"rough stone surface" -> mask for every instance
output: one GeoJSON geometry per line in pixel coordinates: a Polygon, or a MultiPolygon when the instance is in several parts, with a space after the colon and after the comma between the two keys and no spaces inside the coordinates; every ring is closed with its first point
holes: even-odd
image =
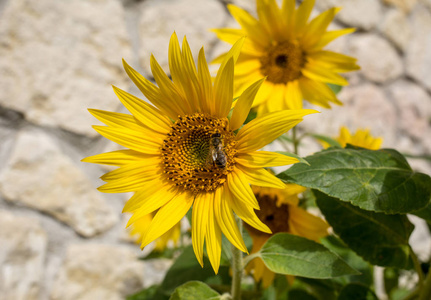
{"type": "Polygon", "coordinates": [[[361,28],[367,30],[374,28],[378,23],[380,21],[382,8],[381,4],[379,0],[317,0],[316,5],[319,9],[324,10],[328,9],[332,7],[342,7],[342,9],[336,17],[340,21],[350,26],[361,28]]]}
{"type": "Polygon", "coordinates": [[[307,117],[305,121],[300,123],[300,127],[304,128],[307,132],[319,133],[331,136],[338,136],[340,126],[346,126],[353,132],[359,129],[370,128],[372,136],[380,136],[384,138],[383,147],[396,147],[395,132],[386,130],[389,128],[395,128],[397,120],[395,108],[382,91],[376,85],[367,83],[362,85],[344,87],[339,95],[339,99],[343,102],[344,106],[335,106],[330,110],[319,109],[322,113],[307,117]],[[344,113],[347,111],[355,113],[344,113]]]}
{"type": "Polygon", "coordinates": [[[150,56],[152,52],[155,57],[164,70],[168,72],[168,46],[171,35],[175,31],[181,44],[184,35],[186,35],[192,51],[196,59],[200,48],[204,46],[206,55],[208,62],[212,58],[208,50],[216,40],[216,35],[208,30],[211,28],[216,28],[221,27],[227,18],[227,14],[221,3],[215,0],[202,0],[198,1],[190,0],[148,0],[143,3],[140,25],[139,24],[141,39],[141,62],[143,67],[147,74],[151,74],[150,63],[150,56]]]}
{"type": "Polygon", "coordinates": [[[80,245],[72,245],[68,248],[65,259],[51,294],[51,300],[92,300],[96,299],[113,300],[125,299],[127,295],[133,294],[138,291],[143,287],[144,277],[143,275],[144,263],[136,258],[136,254],[131,250],[123,246],[95,244],[84,244],[80,245]]]}
{"type": "MultiPolygon", "coordinates": [[[[395,6],[399,9],[406,13],[410,12],[413,7],[415,6],[418,1],[419,0],[383,0],[384,3],[387,4],[395,6]]],[[[426,1],[428,0],[424,0],[426,1]]]]}
{"type": "Polygon", "coordinates": [[[0,299],[5,300],[35,300],[40,299],[41,293],[41,286],[43,282],[44,272],[44,264],[46,255],[47,241],[47,237],[45,232],[37,219],[19,216],[4,210],[0,210],[0,290],[1,292],[0,299]]]}
{"type": "Polygon", "coordinates": [[[396,102],[399,112],[398,124],[402,130],[406,132],[412,137],[419,140],[431,136],[431,126],[428,121],[431,120],[431,98],[423,88],[413,83],[406,81],[397,81],[390,85],[388,89],[392,100],[396,102]]]}
{"type": "Polygon", "coordinates": [[[383,33],[387,36],[389,40],[393,42],[400,50],[404,50],[408,45],[412,33],[411,32],[410,26],[404,13],[399,10],[395,9],[391,9],[385,16],[380,28],[383,33]]]}
{"type": "Polygon", "coordinates": [[[18,136],[11,157],[0,176],[0,191],[8,201],[40,210],[49,214],[72,227],[75,231],[84,236],[89,237],[105,231],[117,222],[118,217],[87,178],[60,149],[50,137],[43,133],[36,131],[21,131],[18,136]]]}
{"type": "Polygon", "coordinates": [[[361,67],[360,73],[370,80],[379,83],[383,83],[397,78],[401,76],[403,72],[403,65],[400,57],[392,46],[384,39],[374,34],[359,34],[352,38],[348,47],[348,54],[358,58],[358,63],[361,67]]]}
{"type": "Polygon", "coordinates": [[[416,80],[425,86],[431,92],[431,16],[431,12],[419,4],[411,14],[410,19],[412,26],[412,38],[406,51],[406,59],[407,73],[416,80]]]}
{"type": "Polygon", "coordinates": [[[86,112],[87,106],[115,110],[118,106],[118,102],[109,85],[114,84],[122,85],[127,75],[122,71],[121,57],[129,57],[131,53],[127,35],[125,30],[123,9],[119,1],[111,0],[93,0],[89,1],[79,0],[64,1],[42,0],[14,0],[8,2],[0,20],[0,88],[0,104],[23,113],[28,120],[41,125],[56,126],[81,134],[93,136],[97,135],[91,127],[95,119],[86,112]]]}

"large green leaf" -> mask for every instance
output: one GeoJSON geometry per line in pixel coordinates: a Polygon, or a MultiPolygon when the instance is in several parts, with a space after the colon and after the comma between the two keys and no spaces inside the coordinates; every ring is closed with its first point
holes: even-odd
{"type": "Polygon", "coordinates": [[[271,236],[258,253],[268,268],[272,271],[276,273],[313,278],[332,278],[347,275],[360,274],[348,265],[338,256],[320,244],[302,237],[284,233],[279,233],[271,236]]]}
{"type": "Polygon", "coordinates": [[[351,149],[331,148],[306,157],[310,165],[296,164],[277,176],[283,180],[318,190],[328,195],[350,203],[363,209],[367,210],[392,214],[403,213],[408,213],[425,207],[429,203],[431,192],[431,179],[428,175],[416,172],[411,169],[404,157],[395,150],[385,149],[376,151],[359,148],[351,149]]]}
{"type": "Polygon", "coordinates": [[[428,204],[426,207],[420,210],[411,213],[423,219],[430,225],[431,225],[431,204],[428,204]]]}
{"type": "Polygon", "coordinates": [[[349,247],[366,260],[375,265],[384,266],[389,266],[401,268],[408,268],[410,265],[408,240],[414,226],[410,223],[405,215],[389,215],[362,210],[348,203],[339,200],[314,190],[317,204],[329,223],[340,237],[349,247]]]}
{"type": "Polygon", "coordinates": [[[203,282],[197,281],[190,281],[178,287],[174,292],[170,298],[170,300],[213,300],[220,299],[220,295],[203,282]]]}

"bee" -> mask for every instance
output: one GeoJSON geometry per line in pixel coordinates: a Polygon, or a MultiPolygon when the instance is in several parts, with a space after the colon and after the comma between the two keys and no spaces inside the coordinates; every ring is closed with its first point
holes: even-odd
{"type": "Polygon", "coordinates": [[[207,159],[207,163],[217,166],[219,168],[225,168],[226,166],[227,160],[226,155],[223,148],[223,145],[220,133],[214,133],[211,135],[210,142],[210,149],[209,154],[207,159]]]}

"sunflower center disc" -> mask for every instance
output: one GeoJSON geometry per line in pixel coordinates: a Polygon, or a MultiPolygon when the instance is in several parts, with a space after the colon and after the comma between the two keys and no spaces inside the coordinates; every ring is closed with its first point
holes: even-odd
{"type": "MultiPolygon", "coordinates": [[[[277,206],[277,195],[272,195],[257,193],[255,195],[260,207],[260,210],[255,210],[257,217],[270,228],[273,234],[281,232],[289,232],[289,226],[288,222],[289,216],[289,209],[288,205],[284,204],[277,206]]],[[[250,230],[256,235],[270,235],[259,231],[244,223],[246,227],[250,230]]]]}
{"type": "Polygon", "coordinates": [[[260,58],[261,67],[260,68],[262,75],[267,76],[267,80],[276,84],[289,82],[299,78],[301,74],[301,69],[303,66],[305,61],[303,53],[300,47],[290,42],[283,42],[269,47],[265,55],[260,58]]]}
{"type": "Polygon", "coordinates": [[[234,162],[234,157],[236,153],[235,147],[235,137],[232,131],[229,130],[229,124],[227,118],[215,118],[205,114],[199,113],[182,116],[174,123],[163,144],[162,149],[164,172],[169,180],[177,186],[179,186],[196,194],[202,192],[209,192],[213,191],[223,184],[226,180],[227,175],[233,170],[234,162]]]}

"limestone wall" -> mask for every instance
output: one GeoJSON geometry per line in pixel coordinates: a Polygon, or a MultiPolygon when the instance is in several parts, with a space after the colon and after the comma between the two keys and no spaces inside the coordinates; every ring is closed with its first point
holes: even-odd
{"type": "MultiPolygon", "coordinates": [[[[180,37],[186,34],[194,53],[204,44],[208,60],[227,49],[208,29],[233,24],[223,0],[0,0],[0,300],[41,299],[122,299],[127,295],[160,280],[170,261],[139,261],[135,258],[142,255],[139,247],[130,242],[124,229],[126,216],[121,216],[122,205],[129,195],[100,194],[95,188],[102,183],[98,179],[107,169],[79,162],[83,157],[115,149],[113,144],[98,136],[91,126],[99,123],[87,112],[87,108],[123,111],[110,86],[115,85],[142,97],[136,88],[132,87],[121,65],[121,57],[149,77],[149,57],[152,52],[163,67],[167,67],[167,48],[170,35],[175,30],[180,37]]],[[[332,28],[356,26],[357,32],[334,42],[330,48],[358,57],[362,71],[347,75],[352,85],[343,89],[339,98],[346,104],[309,118],[300,125],[306,130],[336,136],[342,124],[354,130],[360,127],[370,128],[373,134],[384,137],[384,147],[393,147],[412,154],[431,154],[431,0],[317,0],[316,13],[333,5],[344,6],[332,28]]],[[[431,164],[418,159],[410,161],[416,169],[431,174],[431,164]]],[[[230,1],[253,10],[254,0],[230,1]]],[[[309,141],[304,152],[317,150],[318,146],[309,141]]]]}

